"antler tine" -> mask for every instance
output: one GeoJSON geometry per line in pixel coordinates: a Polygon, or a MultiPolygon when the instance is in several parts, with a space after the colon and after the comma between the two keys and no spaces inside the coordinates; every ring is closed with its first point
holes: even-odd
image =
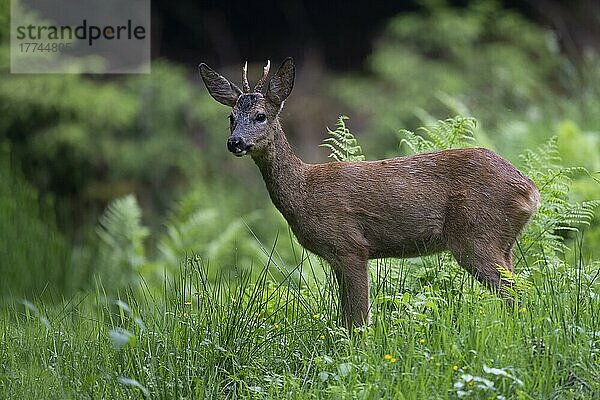
{"type": "Polygon", "coordinates": [[[264,68],[263,66],[263,74],[259,81],[257,83],[254,89],[254,92],[260,92],[267,78],[269,72],[270,66],[270,60],[268,60],[264,68]]]}
{"type": "Polygon", "coordinates": [[[242,72],[242,81],[243,89],[244,93],[249,93],[250,91],[250,87],[248,81],[247,72],[248,64],[246,60],[242,72]]]}

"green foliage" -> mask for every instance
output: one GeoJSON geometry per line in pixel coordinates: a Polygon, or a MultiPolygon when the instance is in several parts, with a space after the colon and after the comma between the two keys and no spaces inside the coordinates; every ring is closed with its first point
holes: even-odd
{"type": "Polygon", "coordinates": [[[10,51],[9,47],[10,41],[10,2],[2,2],[0,5],[0,71],[7,70],[10,62],[10,51]]]}
{"type": "Polygon", "coordinates": [[[324,139],[322,144],[319,146],[327,148],[332,151],[331,152],[328,157],[336,160],[337,161],[364,161],[365,158],[362,152],[362,149],[353,135],[346,126],[345,121],[349,119],[347,116],[340,116],[336,125],[336,129],[333,131],[327,128],[327,133],[331,136],[324,139]]]}
{"type": "Polygon", "coordinates": [[[25,175],[39,190],[53,192],[57,199],[58,211],[62,221],[76,221],[73,226],[64,226],[71,231],[80,229],[82,224],[94,223],[98,209],[102,209],[111,200],[135,191],[144,199],[149,218],[160,214],[174,198],[182,184],[199,175],[198,171],[203,171],[202,156],[196,144],[196,134],[206,129],[214,121],[215,105],[205,99],[207,95],[191,85],[182,69],[162,62],[154,62],[151,74],[108,81],[99,81],[76,75],[8,75],[0,81],[0,104],[4,117],[0,122],[0,138],[10,142],[15,156],[22,161],[25,175]]]}
{"type": "MultiPolygon", "coordinates": [[[[531,178],[539,189],[541,197],[541,206],[522,240],[522,246],[531,253],[537,254],[538,259],[547,262],[557,253],[563,253],[566,248],[564,240],[568,232],[579,232],[580,228],[588,227],[594,216],[594,210],[600,206],[600,200],[580,201],[574,201],[569,198],[572,184],[572,177],[587,172],[584,167],[564,167],[560,165],[561,159],[556,138],[553,138],[535,151],[528,150],[521,157],[523,168],[523,172],[531,178]]],[[[595,184],[590,177],[588,183],[595,184]]]]}
{"type": "Polygon", "coordinates": [[[412,153],[419,153],[443,149],[469,147],[475,143],[474,132],[476,125],[476,120],[473,118],[457,116],[437,123],[432,128],[422,127],[417,130],[418,134],[404,129],[400,131],[400,146],[406,145],[412,153]]]}
{"type": "Polygon", "coordinates": [[[571,120],[565,119],[559,123],[557,127],[556,150],[562,161],[565,165],[570,167],[581,166],[585,167],[588,171],[600,171],[600,134],[596,131],[583,132],[579,125],[571,120]]]}
{"type": "Polygon", "coordinates": [[[42,296],[47,299],[56,294],[62,295],[71,293],[80,284],[79,280],[81,271],[77,271],[72,268],[69,244],[57,228],[53,216],[50,199],[38,199],[38,194],[11,163],[8,146],[0,143],[0,296],[4,298],[14,297],[18,298],[23,297],[42,296]]]}
{"type": "MultiPolygon", "coordinates": [[[[583,131],[580,126],[571,120],[564,120],[558,125],[556,145],[562,164],[568,167],[582,166],[586,169],[574,169],[570,175],[571,180],[569,196],[573,200],[578,202],[600,198],[600,184],[590,184],[590,174],[599,182],[600,174],[600,133],[596,131],[583,131]]],[[[590,222],[590,227],[585,227],[585,238],[590,245],[587,254],[597,256],[599,252],[595,251],[600,241],[600,216],[596,215],[590,222]]]]}
{"type": "Polygon", "coordinates": [[[240,198],[214,186],[197,184],[176,203],[165,218],[163,231],[149,238],[149,229],[143,225],[141,220],[142,212],[134,195],[129,195],[111,202],[101,217],[96,232],[101,241],[96,261],[90,263],[91,267],[104,283],[106,288],[112,290],[123,289],[138,282],[140,277],[149,285],[158,286],[166,276],[171,276],[179,271],[182,261],[192,254],[210,265],[208,275],[211,280],[220,272],[251,269],[253,265],[261,265],[269,260],[273,268],[272,276],[281,277],[288,274],[287,270],[296,264],[293,247],[285,241],[278,243],[277,232],[287,232],[287,224],[276,211],[258,210],[240,215],[240,198]]]}
{"type": "Polygon", "coordinates": [[[585,129],[597,132],[599,124],[597,113],[591,111],[600,106],[600,69],[597,55],[590,54],[588,60],[575,64],[560,53],[554,34],[493,1],[473,1],[462,7],[452,7],[445,1],[423,2],[420,12],[402,14],[391,19],[366,64],[367,74],[345,76],[334,80],[333,90],[356,117],[368,119],[365,129],[369,133],[362,142],[365,151],[377,157],[390,155],[391,135],[399,126],[412,127],[429,124],[448,115],[476,116],[482,129],[493,142],[484,144],[497,148],[504,154],[517,155],[523,148],[534,147],[546,141],[563,118],[568,118],[585,129]]]}
{"type": "Polygon", "coordinates": [[[222,199],[214,199],[210,197],[211,189],[197,186],[182,198],[166,219],[166,232],[160,238],[158,246],[161,258],[165,261],[172,271],[176,271],[180,265],[181,261],[186,255],[195,254],[214,266],[210,271],[225,270],[230,270],[238,266],[244,268],[258,262],[264,261],[266,257],[260,246],[258,240],[253,237],[251,226],[265,214],[262,210],[257,210],[245,215],[238,216],[230,211],[237,209],[234,201],[222,199]]]}
{"type": "Polygon", "coordinates": [[[122,198],[117,199],[110,203],[107,209],[100,219],[97,234],[101,241],[97,271],[103,281],[113,288],[119,288],[135,281],[140,270],[146,263],[146,253],[143,241],[150,235],[148,229],[141,224],[141,210],[134,196],[129,195],[122,198]]]}

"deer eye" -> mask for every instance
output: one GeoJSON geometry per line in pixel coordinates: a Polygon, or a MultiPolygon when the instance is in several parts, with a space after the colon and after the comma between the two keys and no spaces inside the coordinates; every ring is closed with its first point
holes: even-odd
{"type": "Polygon", "coordinates": [[[265,122],[266,120],[266,115],[264,113],[260,113],[256,115],[255,120],[260,123],[265,122]]]}

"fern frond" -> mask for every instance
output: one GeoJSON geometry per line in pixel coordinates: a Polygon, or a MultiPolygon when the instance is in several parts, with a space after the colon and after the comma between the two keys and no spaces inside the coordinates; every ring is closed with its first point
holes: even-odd
{"type": "Polygon", "coordinates": [[[165,231],[159,238],[157,246],[161,260],[171,271],[179,267],[182,259],[191,254],[196,255],[222,268],[229,268],[250,266],[255,259],[263,260],[264,256],[260,248],[250,236],[248,232],[247,226],[260,218],[262,211],[258,210],[241,216],[231,213],[225,213],[232,207],[216,206],[213,199],[206,195],[207,189],[203,186],[199,186],[185,195],[171,211],[168,216],[165,225],[165,231]]]}
{"type": "Polygon", "coordinates": [[[417,154],[418,153],[428,152],[438,150],[434,144],[434,143],[415,133],[411,131],[403,129],[399,132],[400,138],[400,146],[405,145],[409,148],[410,152],[417,154]]]}
{"type": "Polygon", "coordinates": [[[110,203],[106,211],[100,218],[99,225],[97,233],[104,243],[117,252],[121,252],[128,255],[132,265],[140,264],[136,260],[143,257],[144,252],[143,241],[149,234],[148,229],[141,224],[141,210],[134,196],[130,194],[122,198],[117,199],[110,203]]]}
{"type": "Polygon", "coordinates": [[[327,132],[330,136],[323,140],[323,143],[319,146],[328,148],[331,152],[328,157],[336,160],[337,161],[364,161],[365,157],[363,154],[362,149],[357,140],[346,126],[345,121],[350,118],[346,116],[340,116],[336,125],[336,129],[332,131],[331,129],[327,128],[327,132]]]}
{"type": "Polygon", "coordinates": [[[522,238],[523,248],[532,248],[539,251],[533,255],[540,260],[561,254],[568,248],[564,241],[568,232],[578,232],[583,227],[590,225],[594,212],[600,205],[600,201],[596,200],[581,202],[574,202],[568,197],[572,183],[572,177],[581,174],[589,174],[585,168],[579,167],[564,167],[560,165],[561,160],[557,145],[557,138],[553,137],[535,151],[528,150],[520,156],[523,166],[522,171],[534,181],[540,193],[541,201],[541,206],[522,238]]]}
{"type": "Polygon", "coordinates": [[[105,282],[115,285],[125,284],[131,281],[140,267],[146,263],[144,240],[148,237],[149,231],[141,222],[142,212],[135,197],[131,194],[111,202],[104,213],[100,218],[98,227],[96,231],[102,243],[99,269],[105,282]]]}
{"type": "Polygon", "coordinates": [[[442,121],[438,121],[437,125],[430,128],[425,127],[419,128],[417,133],[406,130],[399,131],[400,141],[400,146],[405,145],[414,153],[418,153],[458,147],[471,147],[475,142],[474,133],[476,125],[476,119],[469,117],[456,116],[442,121]]]}

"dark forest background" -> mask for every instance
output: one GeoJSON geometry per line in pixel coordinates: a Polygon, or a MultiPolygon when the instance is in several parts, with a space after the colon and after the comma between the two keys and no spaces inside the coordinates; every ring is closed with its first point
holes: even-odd
{"type": "MultiPolygon", "coordinates": [[[[261,62],[266,58],[281,59],[290,55],[301,61],[312,58],[326,69],[337,71],[365,70],[364,63],[378,37],[382,34],[389,19],[399,14],[422,11],[425,4],[434,5],[437,1],[377,1],[369,3],[357,1],[308,2],[294,1],[265,1],[250,5],[244,1],[191,1],[183,0],[174,5],[171,1],[153,1],[153,48],[155,57],[163,57],[183,64],[196,65],[202,61],[218,65],[239,64],[241,60],[261,62]]],[[[599,5],[592,0],[561,1],[543,0],[498,2],[503,8],[515,11],[531,22],[553,30],[558,34],[563,50],[575,58],[588,49],[597,49],[599,45],[600,26],[598,20],[599,5]]],[[[450,1],[446,3],[461,9],[469,5],[469,1],[450,1]]]]}

